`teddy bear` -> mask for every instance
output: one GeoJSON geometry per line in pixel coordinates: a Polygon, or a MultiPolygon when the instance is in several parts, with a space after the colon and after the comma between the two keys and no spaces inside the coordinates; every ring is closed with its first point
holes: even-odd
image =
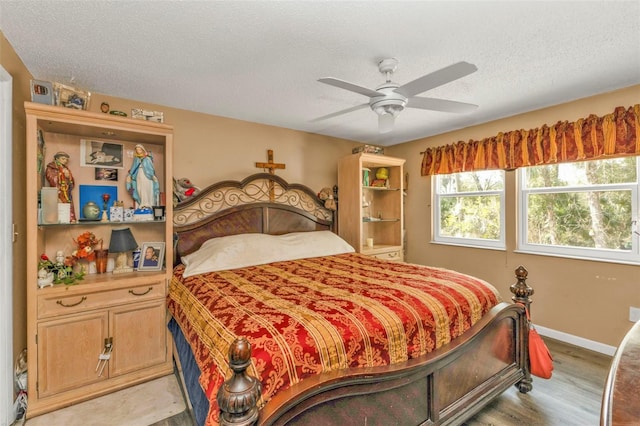
{"type": "Polygon", "coordinates": [[[202,190],[196,186],[187,178],[183,178],[177,179],[173,178],[173,196],[174,206],[178,203],[183,201],[198,194],[202,190]]]}
{"type": "Polygon", "coordinates": [[[321,190],[318,194],[319,199],[324,201],[324,206],[328,209],[334,211],[337,209],[337,204],[334,196],[334,192],[330,187],[326,187],[321,189],[321,190]]]}

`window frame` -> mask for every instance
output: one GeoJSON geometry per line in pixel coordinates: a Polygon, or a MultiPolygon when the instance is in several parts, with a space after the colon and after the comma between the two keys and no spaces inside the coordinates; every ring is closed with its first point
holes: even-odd
{"type": "MultiPolygon", "coordinates": [[[[526,168],[519,168],[517,178],[517,218],[518,222],[517,251],[526,253],[596,261],[623,263],[640,264],[640,244],[638,236],[639,227],[638,223],[640,180],[640,157],[636,157],[636,182],[608,184],[570,185],[559,187],[526,188],[526,168]],[[534,194],[593,192],[631,191],[631,209],[632,231],[631,250],[627,251],[586,247],[551,245],[532,243],[527,242],[528,228],[528,195],[534,194]]],[[[588,160],[592,161],[604,161],[602,160],[588,160]]]]}
{"type": "MultiPolygon", "coordinates": [[[[502,179],[502,189],[500,190],[458,192],[450,194],[443,194],[439,192],[440,184],[440,180],[444,175],[438,174],[432,179],[433,209],[432,243],[502,250],[506,250],[506,196],[506,174],[504,170],[492,170],[490,171],[500,172],[502,179]],[[500,226],[500,236],[497,240],[490,239],[459,237],[446,236],[441,234],[441,199],[460,197],[497,196],[499,197],[500,203],[500,210],[499,214],[500,226]]],[[[471,173],[477,173],[478,171],[466,172],[454,173],[449,175],[457,175],[471,173]]]]}

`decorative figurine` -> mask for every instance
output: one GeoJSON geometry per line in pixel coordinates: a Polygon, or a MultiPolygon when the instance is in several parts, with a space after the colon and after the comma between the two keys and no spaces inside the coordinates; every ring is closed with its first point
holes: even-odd
{"type": "Polygon", "coordinates": [[[63,251],[59,250],[56,253],[56,265],[61,266],[64,264],[65,257],[63,251]]]}
{"type": "Polygon", "coordinates": [[[126,179],[126,189],[132,196],[136,203],[136,208],[150,207],[158,205],[160,188],[159,187],[159,182],[155,174],[155,170],[151,154],[147,152],[143,145],[137,144],[135,149],[133,162],[126,179]]]}
{"type": "Polygon", "coordinates": [[[57,152],[54,156],[54,160],[46,165],[46,178],[51,187],[57,187],[58,191],[58,197],[59,203],[65,203],[70,205],[70,222],[76,222],[76,217],[72,197],[72,191],[75,185],[75,181],[71,172],[67,165],[70,157],[66,152],[57,152]]]}
{"type": "Polygon", "coordinates": [[[38,271],[38,278],[37,283],[39,288],[43,288],[49,286],[53,286],[54,277],[54,273],[47,270],[43,268],[38,271]]]}

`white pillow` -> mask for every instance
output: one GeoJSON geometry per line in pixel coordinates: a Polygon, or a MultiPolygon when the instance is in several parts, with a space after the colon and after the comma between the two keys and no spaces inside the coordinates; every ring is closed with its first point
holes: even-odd
{"type": "Polygon", "coordinates": [[[195,252],[182,257],[182,263],[186,266],[183,276],[187,277],[203,273],[252,266],[274,262],[347,253],[356,251],[348,243],[335,234],[329,231],[313,231],[311,232],[298,232],[274,236],[266,234],[243,234],[214,238],[207,241],[195,252]]]}

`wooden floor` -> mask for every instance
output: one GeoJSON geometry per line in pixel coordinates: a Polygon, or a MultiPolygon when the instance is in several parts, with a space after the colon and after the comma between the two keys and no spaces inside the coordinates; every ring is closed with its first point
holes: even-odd
{"type": "MultiPolygon", "coordinates": [[[[529,394],[521,394],[514,386],[491,403],[475,416],[464,423],[463,426],[598,426],[602,395],[610,363],[611,357],[553,340],[544,338],[554,358],[554,372],[552,378],[548,380],[534,378],[533,389],[529,394]]],[[[157,423],[151,426],[188,426],[194,423],[188,411],[157,423]]]]}
{"type": "Polygon", "coordinates": [[[521,394],[514,388],[507,391],[487,406],[475,416],[463,424],[467,426],[505,426],[510,425],[535,426],[598,426],[602,395],[612,357],[545,338],[548,347],[554,358],[554,371],[551,379],[547,380],[534,377],[533,390],[527,394],[521,394]]]}

